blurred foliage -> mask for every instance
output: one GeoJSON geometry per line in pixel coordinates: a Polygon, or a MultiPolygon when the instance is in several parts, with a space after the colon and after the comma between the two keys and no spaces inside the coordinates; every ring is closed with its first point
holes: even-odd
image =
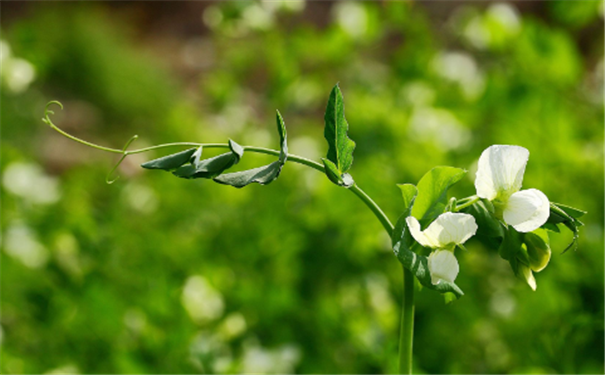
{"type": "MultiPolygon", "coordinates": [[[[536,293],[514,277],[507,263],[472,239],[467,244],[457,282],[467,295],[446,306],[441,296],[427,290],[416,294],[415,371],[419,373],[603,373],[603,244],[603,9],[601,1],[499,3],[315,2],[81,3],[8,3],[2,6],[2,224],[1,370],[5,373],[173,373],[224,372],[375,373],[395,372],[402,272],[379,223],[358,199],[316,172],[288,162],[278,180],[268,186],[250,186],[240,190],[206,181],[177,179],[169,173],[145,171],[138,165],[163,153],[130,156],[120,168],[118,183],[106,185],[103,178],[117,158],[62,138],[40,122],[45,103],[56,98],[66,106],[53,121],[80,137],[118,148],[134,133],[141,135],[132,147],[178,141],[224,142],[230,137],[241,144],[274,147],[278,142],[273,116],[277,107],[287,121],[290,151],[317,160],[328,150],[323,138],[323,112],[331,87],[338,81],[344,95],[350,137],[357,142],[352,177],[396,220],[403,205],[396,183],[415,182],[434,165],[451,165],[471,170],[452,191],[458,198],[473,194],[474,166],[482,150],[492,144],[518,144],[531,151],[523,186],[540,188],[552,200],[588,210],[577,251],[559,255],[571,238],[569,232],[551,236],[553,255],[550,266],[538,274],[536,293]]],[[[237,167],[259,166],[272,158],[247,155],[237,167]]]]}

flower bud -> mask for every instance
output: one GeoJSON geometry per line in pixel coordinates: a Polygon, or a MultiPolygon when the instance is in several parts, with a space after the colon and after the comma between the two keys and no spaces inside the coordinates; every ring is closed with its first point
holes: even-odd
{"type": "Polygon", "coordinates": [[[547,265],[551,257],[551,250],[547,241],[548,237],[545,238],[535,233],[526,233],[524,236],[524,242],[527,249],[527,253],[529,257],[529,265],[532,270],[538,272],[544,269],[547,265]]]}
{"type": "Polygon", "coordinates": [[[535,291],[537,287],[536,281],[530,268],[521,262],[519,262],[518,265],[517,273],[517,277],[518,277],[523,280],[535,291]]]}

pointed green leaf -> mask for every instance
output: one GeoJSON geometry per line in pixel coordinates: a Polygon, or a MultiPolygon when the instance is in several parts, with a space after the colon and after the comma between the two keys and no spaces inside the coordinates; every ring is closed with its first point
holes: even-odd
{"type": "Polygon", "coordinates": [[[175,169],[188,162],[197,149],[194,148],[186,150],[173,154],[169,155],[156,159],[141,164],[142,167],[148,169],[159,169],[169,171],[175,169]]]}
{"type": "Polygon", "coordinates": [[[244,150],[240,145],[229,139],[229,146],[231,151],[227,153],[221,154],[211,158],[200,160],[202,152],[202,147],[200,147],[194,156],[195,157],[191,164],[185,165],[182,166],[173,172],[173,174],[179,177],[191,179],[200,178],[205,178],[209,179],[218,176],[226,170],[237,164],[243,155],[244,150]]]}
{"type": "Polygon", "coordinates": [[[335,184],[347,188],[353,185],[354,181],[351,176],[347,173],[341,174],[338,170],[335,164],[326,158],[322,158],[322,162],[323,162],[326,174],[330,180],[335,184]]]}
{"type": "Polygon", "coordinates": [[[325,122],[324,136],[328,142],[329,147],[327,155],[327,159],[336,165],[337,169],[341,174],[347,172],[351,167],[353,160],[353,152],[355,148],[355,142],[348,138],[348,124],[345,118],[343,97],[338,85],[334,86],[329,98],[324,118],[325,122]]]}
{"type": "Polygon", "coordinates": [[[427,225],[438,216],[444,212],[447,201],[447,192],[449,188],[460,180],[466,172],[464,169],[445,166],[440,166],[432,169],[421,178],[417,186],[419,191],[411,214],[420,221],[423,227],[427,225]]]}
{"type": "Polygon", "coordinates": [[[578,219],[586,214],[587,214],[587,212],[573,207],[558,203],[553,202],[552,205],[554,205],[564,212],[568,215],[575,219],[578,219]]]}
{"type": "Polygon", "coordinates": [[[279,111],[276,111],[276,119],[278,131],[280,138],[280,155],[279,160],[282,165],[286,162],[287,158],[288,151],[287,140],[287,134],[285,124],[283,119],[279,111]]]}
{"type": "Polygon", "coordinates": [[[266,185],[270,183],[278,177],[281,171],[283,165],[278,161],[276,161],[268,165],[248,170],[220,175],[214,178],[214,181],[223,184],[233,186],[237,188],[241,188],[252,183],[258,183],[262,185],[266,185]]]}

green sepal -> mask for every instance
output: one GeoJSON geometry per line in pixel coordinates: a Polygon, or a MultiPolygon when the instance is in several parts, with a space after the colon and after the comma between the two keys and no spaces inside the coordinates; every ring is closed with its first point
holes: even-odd
{"type": "Polygon", "coordinates": [[[494,215],[494,208],[491,202],[484,200],[480,200],[461,210],[461,212],[468,213],[474,217],[478,227],[475,237],[477,239],[489,248],[499,248],[504,238],[506,228],[494,215]]]}
{"type": "Polygon", "coordinates": [[[324,135],[328,143],[329,148],[327,155],[327,159],[334,163],[341,175],[349,170],[353,162],[353,152],[355,148],[355,142],[348,138],[348,124],[345,118],[343,96],[337,83],[332,90],[329,98],[324,117],[325,122],[324,135]]]}
{"type": "Polygon", "coordinates": [[[447,203],[447,192],[449,188],[460,180],[466,172],[464,169],[445,166],[440,166],[432,169],[421,178],[418,184],[418,195],[412,210],[412,216],[416,217],[420,222],[424,230],[436,217],[445,212],[445,208],[447,203]]]}
{"type": "Polygon", "coordinates": [[[322,158],[322,162],[323,162],[326,174],[330,181],[339,186],[347,188],[353,185],[354,181],[350,174],[346,173],[341,173],[333,162],[325,158],[322,158]]]}
{"type": "Polygon", "coordinates": [[[280,138],[280,155],[278,160],[270,164],[252,169],[220,175],[214,178],[215,182],[222,184],[233,186],[237,188],[241,188],[252,183],[258,183],[262,185],[266,185],[277,179],[281,172],[283,166],[286,162],[288,153],[286,128],[281,114],[277,111],[276,116],[277,128],[280,138]]]}
{"type": "MultiPolygon", "coordinates": [[[[515,261],[517,257],[517,253],[521,250],[523,242],[522,235],[511,226],[509,226],[503,231],[504,235],[503,240],[498,250],[500,256],[504,259],[510,262],[515,261]]],[[[515,268],[511,262],[511,266],[515,269],[515,268]]]]}
{"type": "Polygon", "coordinates": [[[192,148],[177,153],[161,157],[141,164],[141,167],[148,169],[159,169],[167,171],[170,171],[175,169],[190,161],[192,156],[196,152],[196,148],[192,148]]]}
{"type": "MultiPolygon", "coordinates": [[[[230,152],[221,154],[211,158],[200,160],[197,158],[193,160],[191,164],[185,165],[182,166],[173,172],[175,176],[188,179],[203,178],[210,179],[219,175],[239,162],[244,152],[243,147],[231,140],[229,141],[230,152]]],[[[201,157],[202,149],[201,145],[198,151],[201,157]]]]}
{"type": "Polygon", "coordinates": [[[428,258],[413,251],[413,247],[421,248],[413,239],[407,226],[406,219],[411,213],[419,194],[416,186],[409,184],[397,185],[401,190],[404,202],[404,208],[403,213],[399,218],[392,234],[393,250],[398,259],[406,269],[413,273],[422,286],[435,290],[441,293],[451,293],[458,299],[464,294],[460,288],[454,283],[443,281],[436,285],[432,284],[430,273],[428,266],[428,258]]]}

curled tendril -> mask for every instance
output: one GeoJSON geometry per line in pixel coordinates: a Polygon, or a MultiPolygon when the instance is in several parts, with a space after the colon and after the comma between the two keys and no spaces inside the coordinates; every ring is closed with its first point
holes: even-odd
{"type": "MultiPolygon", "coordinates": [[[[109,172],[106,177],[106,184],[113,184],[119,177],[118,175],[114,180],[110,180],[110,177],[116,170],[123,161],[131,152],[127,151],[127,149],[133,141],[137,139],[139,135],[135,135],[129,139],[121,150],[101,146],[78,138],[62,130],[55,125],[49,117],[55,113],[49,107],[54,104],[63,109],[63,105],[58,101],[49,101],[45,107],[44,117],[42,121],[61,134],[79,143],[98,149],[110,152],[117,153],[122,155],[117,164],[109,172]]],[[[137,152],[141,152],[141,150],[136,150],[137,152]]]]}
{"type": "Polygon", "coordinates": [[[135,135],[129,139],[122,150],[122,155],[118,162],[115,165],[109,172],[106,177],[106,183],[108,184],[112,184],[117,180],[118,180],[120,176],[119,175],[117,176],[112,180],[109,179],[110,177],[117,169],[129,153],[127,149],[132,142],[138,138],[138,135],[135,135]]]}

